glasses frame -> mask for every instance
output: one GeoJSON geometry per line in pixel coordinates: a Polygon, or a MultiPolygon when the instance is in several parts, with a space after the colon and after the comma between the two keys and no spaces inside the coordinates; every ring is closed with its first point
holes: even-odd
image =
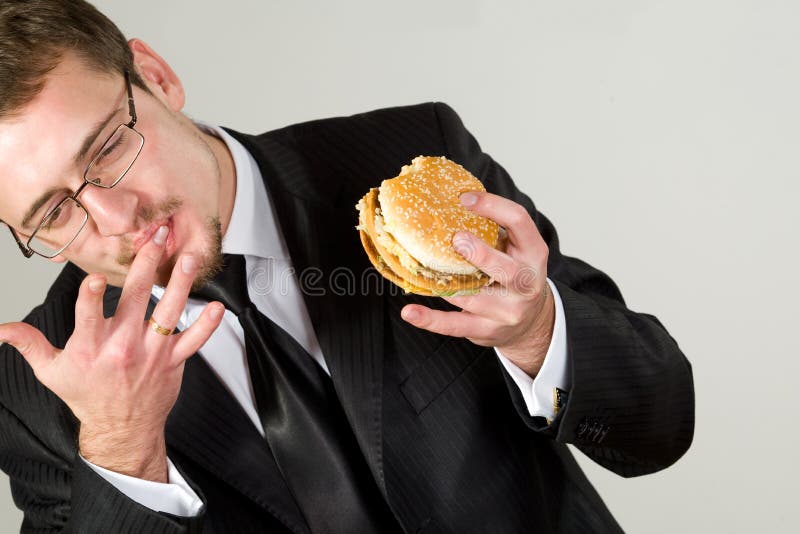
{"type": "Polygon", "coordinates": [[[76,239],[85,226],[89,216],[88,211],[77,198],[84,189],[89,185],[106,189],[110,189],[117,185],[125,176],[138,158],[144,145],[145,137],[134,127],[137,121],[137,117],[129,72],[126,70],[124,74],[128,98],[128,104],[130,119],[128,123],[119,124],[117,128],[111,133],[101,146],[101,148],[88,165],[83,174],[84,183],[71,195],[65,198],[45,214],[29,238],[23,243],[16,231],[9,225],[9,229],[23,255],[28,259],[35,254],[50,259],[59,255],[76,239]],[[87,177],[91,170],[102,153],[103,149],[121,128],[127,128],[136,133],[141,139],[141,143],[135,155],[127,167],[113,183],[106,185],[91,181],[87,177]],[[41,229],[44,222],[66,202],[73,200],[84,213],[84,219],[79,228],[71,239],[57,251],[49,255],[41,253],[31,248],[30,244],[41,229]]]}

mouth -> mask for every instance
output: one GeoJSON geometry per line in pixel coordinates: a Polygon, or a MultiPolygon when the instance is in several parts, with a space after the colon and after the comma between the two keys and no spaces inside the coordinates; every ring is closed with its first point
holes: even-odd
{"type": "Polygon", "coordinates": [[[165,254],[161,257],[165,259],[170,257],[174,251],[175,247],[174,226],[173,216],[171,214],[169,217],[160,219],[155,221],[150,224],[132,240],[133,258],[137,255],[139,251],[153,236],[160,226],[167,226],[169,230],[165,247],[165,254]]]}

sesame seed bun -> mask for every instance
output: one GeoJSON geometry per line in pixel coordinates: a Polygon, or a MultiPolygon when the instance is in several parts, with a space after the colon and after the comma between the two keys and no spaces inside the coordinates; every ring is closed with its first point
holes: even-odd
{"type": "Polygon", "coordinates": [[[400,176],[383,181],[380,188],[373,188],[358,202],[360,238],[370,260],[382,275],[408,292],[426,295],[448,295],[473,292],[490,282],[489,277],[467,261],[451,247],[452,237],[459,230],[469,231],[495,248],[498,243],[499,228],[497,224],[466,209],[460,203],[460,194],[467,191],[485,191],[483,185],[463,167],[442,157],[429,157],[419,156],[402,168],[400,176]]]}

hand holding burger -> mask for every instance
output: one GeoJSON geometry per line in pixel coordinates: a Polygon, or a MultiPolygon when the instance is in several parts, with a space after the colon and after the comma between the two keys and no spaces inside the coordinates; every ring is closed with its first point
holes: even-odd
{"type": "Polygon", "coordinates": [[[462,310],[446,312],[415,304],[408,305],[401,310],[403,319],[416,326],[440,334],[466,338],[479,345],[492,346],[530,375],[535,376],[541,367],[552,337],[555,307],[546,279],[548,248],[526,209],[517,203],[485,191],[481,183],[460,166],[443,158],[419,157],[401,171],[400,176],[383,182],[380,189],[372,189],[359,203],[359,228],[364,247],[379,272],[408,291],[440,296],[462,310]],[[500,238],[505,232],[508,240],[500,238]]]}
{"type": "Polygon", "coordinates": [[[459,194],[468,191],[484,191],[483,185],[464,168],[442,157],[426,157],[420,156],[404,167],[396,178],[384,180],[380,187],[371,189],[357,205],[361,240],[371,262],[382,275],[408,292],[431,296],[448,296],[473,292],[490,282],[489,276],[467,261],[452,248],[451,241],[456,231],[469,231],[493,247],[498,246],[499,228],[495,222],[464,209],[459,202],[459,194]]]}

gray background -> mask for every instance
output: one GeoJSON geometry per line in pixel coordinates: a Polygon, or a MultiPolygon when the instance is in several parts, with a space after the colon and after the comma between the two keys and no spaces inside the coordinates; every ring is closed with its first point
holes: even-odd
{"type": "MultiPolygon", "coordinates": [[[[189,115],[253,133],[308,119],[354,113],[379,107],[442,99],[454,107],[488,152],[502,163],[560,230],[563,250],[605,270],[619,283],[631,308],[655,314],[663,321],[694,365],[697,394],[697,432],[690,453],[665,472],[637,479],[623,479],[579,458],[616,517],[628,532],[790,532],[798,496],[792,480],[798,473],[797,379],[800,369],[796,329],[798,194],[800,3],[789,1],[673,0],[669,2],[623,0],[529,1],[486,0],[374,2],[245,1],[207,2],[139,0],[97,2],[128,35],[142,37],[167,59],[185,83],[189,115]]],[[[8,237],[2,240],[4,281],[0,321],[16,320],[40,300],[58,268],[36,259],[23,260],[8,237]]],[[[0,516],[1,532],[14,531],[20,520],[3,479],[0,516]]]]}

